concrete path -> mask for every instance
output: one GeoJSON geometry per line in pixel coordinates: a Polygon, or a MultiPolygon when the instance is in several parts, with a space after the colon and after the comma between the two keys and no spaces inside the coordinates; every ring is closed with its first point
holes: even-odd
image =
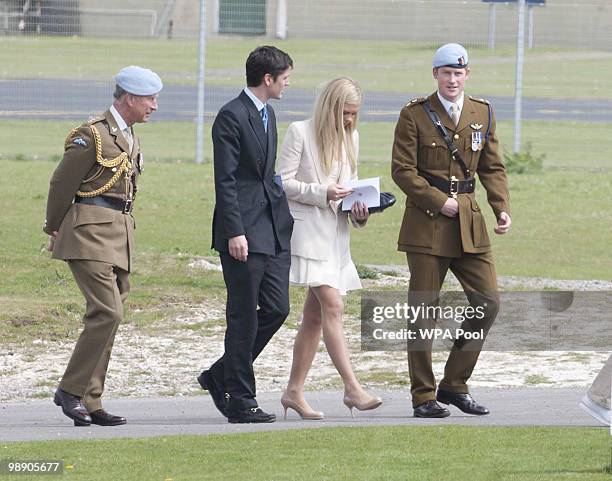
{"type": "Polygon", "coordinates": [[[313,408],[325,412],[325,421],[301,421],[294,411],[289,411],[287,420],[282,420],[282,409],[279,401],[281,392],[263,393],[257,397],[261,406],[265,411],[277,413],[277,423],[259,425],[231,425],[216,411],[210,397],[205,393],[193,397],[135,398],[111,399],[105,402],[105,408],[110,412],[128,417],[128,425],[113,427],[96,426],[76,428],[49,399],[16,403],[0,403],[0,441],[13,441],[87,439],[128,437],[141,438],[154,436],[223,434],[284,429],[393,425],[539,426],[600,426],[597,422],[579,408],[578,403],[585,390],[578,388],[530,388],[496,389],[479,388],[473,391],[474,398],[491,408],[492,414],[482,417],[468,416],[451,406],[451,416],[444,419],[413,419],[407,391],[380,391],[372,393],[383,396],[384,402],[379,409],[368,412],[356,412],[353,420],[342,402],[342,392],[336,391],[308,392],[307,397],[313,408]]]}

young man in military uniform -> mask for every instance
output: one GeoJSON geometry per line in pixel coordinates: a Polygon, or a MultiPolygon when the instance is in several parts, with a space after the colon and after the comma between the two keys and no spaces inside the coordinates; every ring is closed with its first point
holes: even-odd
{"type": "MultiPolygon", "coordinates": [[[[499,303],[495,270],[488,236],[483,215],[475,199],[475,173],[479,176],[497,220],[496,234],[505,234],[510,227],[509,196],[505,168],[500,154],[494,115],[488,101],[464,96],[464,85],[469,75],[468,54],[460,44],[445,44],[434,54],[433,75],[439,89],[427,98],[415,99],[403,108],[396,127],[392,155],[392,178],[406,195],[406,205],[398,242],[398,250],[406,253],[410,271],[409,304],[437,305],[440,291],[449,268],[459,280],[471,305],[483,308],[484,317],[463,326],[475,330],[488,330],[497,315],[499,303]]],[[[468,349],[464,339],[457,339],[453,345],[445,367],[444,376],[436,390],[436,381],[432,372],[431,341],[424,341],[408,347],[408,356],[414,417],[447,417],[451,412],[437,403],[452,404],[464,412],[477,415],[489,414],[488,409],[475,401],[469,393],[467,384],[479,356],[480,347],[468,349]]],[[[419,327],[433,327],[435,319],[418,319],[419,327]]]]}
{"type": "Polygon", "coordinates": [[[163,85],[159,76],[150,70],[130,65],[116,75],[115,99],[111,107],[102,115],[72,130],[65,141],[64,156],[51,178],[44,231],[50,235],[49,248],[54,259],[66,260],[86,301],[86,310],[83,329],[53,400],[76,425],[98,424],[107,426],[125,424],[125,418],[110,414],[102,408],[101,399],[107,369],[115,335],[123,316],[123,304],[130,290],[129,277],[132,262],[134,222],[132,209],[136,194],[137,180],[143,169],[143,159],[138,138],[133,135],[132,124],[147,122],[151,113],[157,110],[157,99],[163,85]]]}

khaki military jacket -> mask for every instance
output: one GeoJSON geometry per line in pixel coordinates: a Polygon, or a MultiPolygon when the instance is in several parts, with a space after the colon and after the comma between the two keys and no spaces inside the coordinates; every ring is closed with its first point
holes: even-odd
{"type": "MultiPolygon", "coordinates": [[[[458,195],[459,215],[453,218],[446,217],[439,212],[449,196],[431,185],[420,173],[426,174],[448,180],[453,176],[463,181],[465,176],[458,162],[452,160],[448,147],[423,107],[425,98],[412,101],[402,109],[396,128],[392,153],[392,178],[406,195],[405,210],[398,240],[398,251],[422,253],[447,257],[459,257],[464,253],[482,253],[490,250],[490,242],[481,208],[476,202],[474,193],[458,195]]],[[[435,92],[428,99],[449,133],[472,175],[476,174],[487,192],[487,198],[497,218],[502,211],[510,213],[507,178],[496,133],[494,116],[487,101],[474,99],[466,95],[459,123],[456,127],[439,100],[435,92]],[[474,143],[479,136],[476,132],[480,132],[481,141],[474,143]]]]}
{"type": "Polygon", "coordinates": [[[74,203],[75,196],[91,197],[95,194],[123,200],[135,195],[137,177],[142,169],[142,159],[139,140],[134,136],[133,148],[129,153],[129,146],[110,111],[106,111],[103,115],[71,131],[66,140],[63,158],[56,169],[50,182],[44,231],[51,235],[53,231],[59,231],[51,257],[64,260],[75,259],[95,260],[109,263],[130,272],[135,224],[131,214],[125,214],[121,211],[95,205],[74,203]],[[123,153],[127,154],[127,162],[116,165],[123,153]],[[93,129],[99,133],[97,148],[93,129]],[[117,180],[109,187],[115,175],[117,180]],[[121,172],[123,164],[125,171],[121,172]]]}

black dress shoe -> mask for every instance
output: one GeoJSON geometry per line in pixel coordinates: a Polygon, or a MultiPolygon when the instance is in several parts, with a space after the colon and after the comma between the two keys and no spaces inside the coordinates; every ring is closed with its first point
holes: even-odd
{"type": "Polygon", "coordinates": [[[64,391],[58,388],[55,393],[54,399],[54,403],[62,408],[62,412],[68,417],[74,421],[75,425],[82,426],[89,426],[92,420],[80,397],[75,396],[64,391]]]}
{"type": "Polygon", "coordinates": [[[109,413],[102,409],[100,409],[90,413],[91,419],[91,423],[103,426],[114,426],[126,424],[126,418],[124,417],[113,415],[109,413]]]}
{"type": "Polygon", "coordinates": [[[449,391],[438,389],[437,396],[437,401],[444,404],[451,404],[455,406],[465,413],[475,415],[486,415],[491,412],[484,406],[477,403],[470,394],[454,393],[449,391]]]}
{"type": "Polygon", "coordinates": [[[229,395],[223,390],[210,371],[211,370],[204,370],[198,378],[197,377],[198,382],[204,390],[208,391],[217,409],[220,411],[223,416],[228,417],[228,403],[229,395]]]}
{"type": "Polygon", "coordinates": [[[414,408],[414,417],[425,418],[442,418],[447,417],[451,414],[449,410],[441,406],[434,400],[430,400],[414,408]]]}
{"type": "Polygon", "coordinates": [[[229,423],[268,423],[275,422],[276,418],[275,414],[270,414],[266,413],[259,407],[255,407],[253,408],[246,408],[239,410],[231,412],[228,418],[229,423]]]}

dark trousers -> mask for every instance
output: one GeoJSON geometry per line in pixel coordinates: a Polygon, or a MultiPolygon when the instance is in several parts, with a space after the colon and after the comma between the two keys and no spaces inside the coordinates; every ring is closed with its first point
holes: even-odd
{"type": "MultiPolygon", "coordinates": [[[[496,274],[491,252],[480,254],[466,254],[458,258],[449,258],[417,253],[406,253],[411,276],[409,286],[409,304],[437,305],[440,291],[447,272],[451,270],[462,286],[468,300],[473,307],[486,306],[484,318],[469,327],[475,330],[483,329],[487,332],[493,323],[499,309],[499,294],[497,288],[496,274]]],[[[471,375],[479,357],[481,344],[476,348],[463,346],[461,342],[455,341],[446,363],[443,378],[439,384],[439,388],[456,393],[468,393],[467,382],[471,375]]],[[[435,398],[436,383],[432,368],[431,341],[428,346],[419,345],[418,349],[408,349],[408,359],[411,384],[412,403],[414,407],[435,398]]],[[[434,323],[432,319],[421,319],[419,327],[432,328],[434,323]]]]}
{"type": "Polygon", "coordinates": [[[255,379],[253,369],[253,363],[272,337],[282,325],[289,313],[289,283],[290,251],[286,250],[272,256],[250,252],[246,262],[237,261],[226,252],[221,252],[220,256],[225,284],[227,289],[225,351],[224,355],[211,366],[210,370],[214,377],[230,396],[229,411],[257,406],[255,379]]]}

